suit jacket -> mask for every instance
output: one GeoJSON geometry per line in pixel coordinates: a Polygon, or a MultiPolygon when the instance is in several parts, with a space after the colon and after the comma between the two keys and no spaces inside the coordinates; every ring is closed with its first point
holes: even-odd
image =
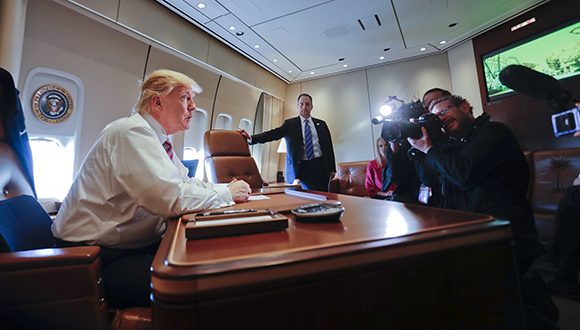
{"type": "Polygon", "coordinates": [[[11,73],[0,67],[0,82],[3,93],[0,102],[0,122],[3,126],[5,136],[3,137],[12,148],[16,154],[24,170],[26,177],[34,193],[36,194],[33,173],[32,153],[30,148],[28,135],[26,130],[25,119],[22,106],[19,97],[19,92],[15,87],[11,73]]]}
{"type": "MultiPolygon", "coordinates": [[[[280,127],[261,133],[252,136],[252,144],[264,143],[285,138],[287,146],[286,163],[286,172],[287,182],[291,183],[297,178],[304,153],[304,144],[300,116],[284,120],[286,121],[280,127]]],[[[335,159],[330,131],[325,121],[311,117],[317,132],[324,162],[325,171],[329,174],[336,171],[335,159]]]]}

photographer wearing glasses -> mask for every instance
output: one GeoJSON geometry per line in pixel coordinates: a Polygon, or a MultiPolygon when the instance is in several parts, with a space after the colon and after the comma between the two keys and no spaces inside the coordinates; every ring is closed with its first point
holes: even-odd
{"type": "Polygon", "coordinates": [[[429,111],[439,117],[444,123],[443,128],[450,141],[444,145],[433,144],[426,128],[422,127],[423,137],[416,139],[408,138],[409,143],[418,150],[416,159],[419,172],[430,173],[440,185],[441,191],[439,206],[443,208],[489,214],[500,219],[510,220],[513,229],[516,259],[519,272],[522,276],[537,257],[544,251],[539,241],[531,208],[525,196],[529,181],[529,168],[515,136],[504,124],[490,121],[489,115],[485,113],[477,118],[473,116],[472,108],[468,101],[459,96],[446,96],[431,102],[429,111]]]}

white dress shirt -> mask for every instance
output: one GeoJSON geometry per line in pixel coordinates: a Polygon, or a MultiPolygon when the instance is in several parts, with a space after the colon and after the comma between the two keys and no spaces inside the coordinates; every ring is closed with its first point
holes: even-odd
{"type": "MultiPolygon", "coordinates": [[[[312,139],[314,154],[314,158],[317,158],[322,156],[321,146],[320,145],[318,137],[317,131],[311,117],[307,118],[300,116],[301,121],[302,133],[304,144],[304,149],[305,151],[306,146],[305,135],[305,125],[310,125],[312,135],[312,139]]],[[[303,156],[303,159],[307,160],[306,156],[306,154],[304,151],[303,156]]]]}
{"type": "Polygon", "coordinates": [[[232,197],[226,184],[217,184],[205,183],[198,179],[187,177],[188,171],[175,154],[172,161],[161,144],[167,139],[166,131],[151,116],[138,114],[117,120],[105,127],[97,141],[88,154],[72,186],[61,207],[51,228],[54,236],[65,241],[85,243],[117,248],[135,248],[147,246],[159,240],[165,229],[165,218],[175,216],[190,211],[229,206],[234,204],[232,197]]]}

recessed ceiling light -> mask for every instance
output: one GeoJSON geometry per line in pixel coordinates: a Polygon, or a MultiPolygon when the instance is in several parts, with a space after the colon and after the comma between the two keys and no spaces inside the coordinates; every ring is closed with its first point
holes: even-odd
{"type": "Polygon", "coordinates": [[[312,75],[315,73],[312,71],[309,73],[312,75]]]}
{"type": "Polygon", "coordinates": [[[346,64],[343,65],[344,69],[345,68],[349,66],[346,64]]]}
{"type": "Polygon", "coordinates": [[[390,48],[384,48],[383,51],[385,51],[385,52],[390,50],[390,48]]]}
{"type": "Polygon", "coordinates": [[[197,7],[201,9],[204,9],[206,6],[206,4],[202,2],[201,2],[197,4],[197,7]]]}
{"type": "Polygon", "coordinates": [[[273,62],[278,62],[278,60],[277,59],[273,59],[273,62]]]}
{"type": "Polygon", "coordinates": [[[231,32],[232,31],[236,30],[236,27],[235,26],[231,26],[228,28],[231,32]]]}
{"type": "Polygon", "coordinates": [[[288,73],[292,73],[294,71],[290,70],[289,69],[288,73]]]}
{"type": "Polygon", "coordinates": [[[443,40],[439,42],[441,45],[446,44],[446,42],[447,41],[443,40]]]}
{"type": "Polygon", "coordinates": [[[258,44],[254,45],[254,48],[258,49],[259,47],[260,49],[260,45],[256,45],[258,44]]]}
{"type": "Polygon", "coordinates": [[[457,26],[458,23],[456,22],[449,24],[448,27],[453,27],[457,26]]]}
{"type": "Polygon", "coordinates": [[[426,49],[427,48],[424,47],[420,48],[420,51],[425,51],[426,49]]]}
{"type": "Polygon", "coordinates": [[[236,32],[236,35],[239,36],[243,36],[244,34],[244,32],[243,31],[240,31],[236,32]]]}
{"type": "Polygon", "coordinates": [[[339,58],[338,61],[344,61],[344,58],[339,58]]]}
{"type": "Polygon", "coordinates": [[[382,60],[386,57],[383,56],[380,56],[379,59],[382,60]]]}

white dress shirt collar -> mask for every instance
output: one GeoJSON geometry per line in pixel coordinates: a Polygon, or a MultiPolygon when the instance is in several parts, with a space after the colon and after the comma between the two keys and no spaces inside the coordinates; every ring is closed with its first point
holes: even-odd
{"type": "Polygon", "coordinates": [[[164,143],[169,137],[166,132],[166,131],[159,122],[155,120],[152,116],[146,113],[138,113],[144,118],[142,119],[146,120],[157,135],[159,139],[160,143],[164,143]]]}

